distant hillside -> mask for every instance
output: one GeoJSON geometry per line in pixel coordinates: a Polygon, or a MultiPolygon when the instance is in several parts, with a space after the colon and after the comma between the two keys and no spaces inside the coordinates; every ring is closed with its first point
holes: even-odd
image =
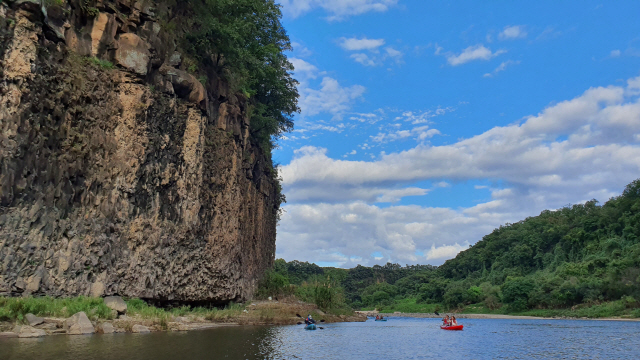
{"type": "Polygon", "coordinates": [[[292,279],[294,284],[330,277],[341,286],[346,302],[356,308],[376,308],[386,310],[415,311],[432,311],[438,309],[461,309],[510,313],[537,310],[578,309],[607,303],[606,311],[591,316],[607,316],[615,314],[630,313],[640,316],[639,304],[640,294],[640,179],[629,184],[621,195],[611,199],[601,206],[595,199],[580,205],[567,206],[556,211],[545,210],[540,215],[500,227],[473,246],[437,268],[430,266],[402,266],[395,264],[370,267],[359,266],[348,270],[320,267],[310,263],[276,261],[276,271],[292,279]]]}

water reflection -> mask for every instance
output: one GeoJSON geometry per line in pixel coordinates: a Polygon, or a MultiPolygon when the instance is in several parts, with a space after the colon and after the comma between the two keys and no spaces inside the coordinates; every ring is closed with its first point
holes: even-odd
{"type": "Polygon", "coordinates": [[[344,359],[529,359],[568,358],[595,359],[611,358],[622,359],[636,359],[640,349],[640,323],[581,321],[501,320],[464,320],[465,330],[460,332],[439,330],[439,321],[434,319],[408,319],[392,318],[386,323],[377,322],[333,324],[324,325],[324,330],[306,331],[300,326],[256,327],[224,327],[205,331],[141,334],[120,334],[85,336],[57,336],[38,339],[0,339],[0,359],[139,359],[144,360],[183,359],[344,359]]]}

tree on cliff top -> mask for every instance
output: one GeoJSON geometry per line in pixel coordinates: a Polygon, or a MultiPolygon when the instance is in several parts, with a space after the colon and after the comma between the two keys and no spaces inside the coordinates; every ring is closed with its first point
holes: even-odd
{"type": "Polygon", "coordinates": [[[283,52],[291,49],[290,41],[280,21],[282,15],[279,6],[272,0],[189,0],[190,10],[194,16],[191,20],[190,30],[186,37],[188,50],[206,67],[214,69],[218,74],[224,76],[235,89],[244,93],[251,101],[251,133],[267,151],[273,146],[272,140],[293,129],[293,114],[300,111],[297,104],[298,94],[296,86],[297,82],[292,76],[293,67],[283,52]]]}

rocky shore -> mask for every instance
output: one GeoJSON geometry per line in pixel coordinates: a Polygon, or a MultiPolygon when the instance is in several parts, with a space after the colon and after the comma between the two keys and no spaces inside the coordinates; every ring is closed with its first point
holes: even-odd
{"type": "MultiPolygon", "coordinates": [[[[184,331],[201,330],[224,326],[257,325],[294,325],[302,322],[305,315],[310,314],[316,319],[325,323],[343,322],[366,321],[366,316],[358,313],[346,314],[328,314],[319,309],[314,305],[295,300],[275,301],[258,301],[245,305],[237,305],[233,310],[221,310],[204,315],[196,312],[182,316],[143,316],[139,314],[129,315],[126,302],[118,296],[104,298],[104,302],[111,310],[114,318],[110,320],[96,318],[92,314],[88,314],[83,311],[74,314],[68,318],[48,317],[40,317],[30,313],[26,314],[21,321],[11,322],[0,322],[0,338],[31,338],[52,335],[81,335],[123,333],[147,333],[161,331],[184,331]]],[[[163,314],[163,310],[159,310],[158,314],[163,314]]]]}

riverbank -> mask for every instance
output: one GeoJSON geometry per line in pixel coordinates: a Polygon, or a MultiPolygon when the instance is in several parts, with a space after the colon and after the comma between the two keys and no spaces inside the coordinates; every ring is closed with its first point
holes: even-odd
{"type": "Polygon", "coordinates": [[[564,319],[579,320],[628,321],[640,321],[640,318],[616,317],[603,317],[599,318],[577,317],[569,317],[565,316],[555,317],[520,315],[490,314],[468,314],[456,312],[444,312],[437,315],[433,313],[404,313],[400,312],[388,313],[383,313],[375,311],[357,311],[355,312],[370,317],[374,317],[379,314],[387,318],[399,317],[422,318],[436,318],[440,319],[447,314],[456,316],[459,319],[508,319],[515,320],[519,319],[538,320],[560,320],[564,319]]]}
{"type": "Polygon", "coordinates": [[[310,314],[316,319],[325,323],[362,321],[366,321],[366,316],[345,310],[326,312],[319,309],[316,305],[302,302],[292,298],[281,301],[256,301],[245,304],[231,304],[223,309],[193,308],[185,307],[166,309],[151,306],[138,299],[124,300],[118,297],[98,298],[87,298],[83,297],[62,299],[44,298],[0,298],[0,337],[39,337],[49,335],[66,334],[70,335],[79,334],[131,332],[138,333],[161,331],[186,331],[207,329],[223,326],[256,325],[293,325],[303,322],[302,317],[310,314]]]}

